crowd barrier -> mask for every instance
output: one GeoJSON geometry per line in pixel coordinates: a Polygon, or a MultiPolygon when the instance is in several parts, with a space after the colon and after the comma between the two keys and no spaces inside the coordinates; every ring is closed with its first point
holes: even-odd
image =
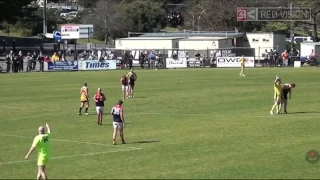
{"type": "MultiPolygon", "coordinates": [[[[157,61],[156,68],[161,69],[161,68],[166,69],[192,68],[202,68],[206,67],[217,68],[234,68],[241,67],[241,62],[240,64],[241,57],[227,57],[205,58],[191,58],[179,57],[177,58],[163,58],[157,61]]],[[[70,61],[48,62],[43,62],[43,70],[39,62],[36,63],[35,69],[30,70],[33,71],[87,71],[110,70],[114,70],[122,68],[121,65],[121,60],[106,60],[102,61],[94,60],[74,60],[70,61]]],[[[256,63],[254,57],[245,57],[245,67],[249,68],[253,68],[261,65],[256,63]]],[[[150,67],[147,61],[142,64],[137,60],[132,60],[132,67],[136,68],[142,66],[147,69],[150,67]]],[[[12,64],[8,66],[4,61],[0,62],[1,72],[7,72],[7,68],[9,68],[9,72],[14,72],[12,64]]],[[[304,64],[299,60],[297,60],[290,62],[289,66],[298,68],[304,64]]],[[[21,72],[25,72],[30,71],[28,68],[28,63],[24,61],[21,72]]],[[[125,62],[125,68],[130,66],[125,62]]],[[[283,64],[280,65],[275,67],[282,67],[283,64]]],[[[268,65],[272,67],[272,64],[268,65]]],[[[315,64],[316,67],[319,64],[315,64]]]]}
{"type": "Polygon", "coordinates": [[[102,62],[101,62],[97,60],[86,60],[82,61],[72,61],[52,62],[44,62],[44,71],[86,71],[107,70],[113,70],[117,69],[117,60],[106,60],[102,62]]]}

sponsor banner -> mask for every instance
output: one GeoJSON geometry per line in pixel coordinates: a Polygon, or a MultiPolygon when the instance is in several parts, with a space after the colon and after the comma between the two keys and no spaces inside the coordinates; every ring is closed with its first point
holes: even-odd
{"type": "Polygon", "coordinates": [[[187,66],[187,59],[185,58],[180,58],[176,59],[172,58],[166,58],[166,68],[186,68],[187,66]]]}
{"type": "Polygon", "coordinates": [[[84,60],[86,61],[81,61],[80,70],[112,70],[116,69],[117,64],[117,60],[105,60],[101,62],[98,60],[84,60]]]}
{"type": "Polygon", "coordinates": [[[189,58],[187,62],[187,67],[202,67],[203,66],[202,59],[193,58],[189,58]]]}
{"type": "MultiPolygon", "coordinates": [[[[217,67],[241,67],[240,61],[241,57],[217,57],[216,64],[217,62],[217,67]]],[[[245,62],[245,67],[254,67],[254,57],[244,57],[246,61],[245,62]]]]}
{"type": "Polygon", "coordinates": [[[79,25],[67,24],[63,24],[65,25],[61,25],[62,40],[63,39],[78,39],[80,38],[79,25]]]}
{"type": "Polygon", "coordinates": [[[47,63],[47,68],[45,68],[49,71],[63,71],[78,70],[78,61],[60,61],[62,62],[58,61],[60,62],[47,62],[46,65],[47,63]]]}

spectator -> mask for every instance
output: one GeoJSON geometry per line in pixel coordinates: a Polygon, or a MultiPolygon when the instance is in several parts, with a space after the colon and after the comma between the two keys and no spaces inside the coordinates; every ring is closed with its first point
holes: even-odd
{"type": "Polygon", "coordinates": [[[283,66],[286,67],[288,66],[289,55],[287,50],[285,50],[282,54],[283,66]]]}
{"type": "Polygon", "coordinates": [[[270,57],[268,52],[266,48],[265,51],[263,55],[264,57],[264,63],[266,67],[269,67],[269,63],[270,57]]]}
{"type": "Polygon", "coordinates": [[[44,61],[45,62],[51,62],[51,60],[49,56],[45,56],[44,61]]]}
{"type": "Polygon", "coordinates": [[[22,53],[22,51],[19,51],[17,59],[18,59],[18,64],[19,64],[18,68],[19,66],[18,70],[19,72],[23,72],[24,70],[24,59],[22,53]]]}
{"type": "Polygon", "coordinates": [[[44,70],[44,57],[42,53],[43,52],[40,52],[37,59],[38,59],[38,61],[40,65],[40,71],[43,72],[44,70]]]}
{"type": "Polygon", "coordinates": [[[30,53],[28,53],[26,58],[27,62],[27,72],[31,72],[33,68],[32,66],[33,62],[33,59],[30,53]]]}
{"type": "Polygon", "coordinates": [[[7,55],[6,58],[6,72],[9,73],[11,68],[12,61],[11,60],[10,55],[7,55]]]}
{"type": "Polygon", "coordinates": [[[35,51],[31,57],[32,57],[32,70],[34,71],[36,67],[37,61],[37,55],[35,51]]]}
{"type": "Polygon", "coordinates": [[[52,62],[56,62],[60,60],[60,59],[59,55],[55,52],[52,57],[51,60],[52,58],[52,62]]]}

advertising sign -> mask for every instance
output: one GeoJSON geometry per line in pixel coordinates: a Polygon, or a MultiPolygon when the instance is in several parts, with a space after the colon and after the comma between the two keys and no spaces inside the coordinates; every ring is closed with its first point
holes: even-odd
{"type": "MultiPolygon", "coordinates": [[[[240,61],[241,57],[217,57],[217,67],[241,67],[240,61]]],[[[245,62],[245,67],[254,67],[254,57],[244,57],[246,61],[245,62]]]]}
{"type": "Polygon", "coordinates": [[[63,25],[61,25],[61,29],[62,39],[78,39],[80,38],[80,34],[79,25],[67,24],[63,25]]]}
{"type": "Polygon", "coordinates": [[[198,58],[188,58],[187,62],[187,66],[190,67],[203,67],[203,61],[202,63],[203,59],[201,58],[202,59],[198,58]]]}
{"type": "Polygon", "coordinates": [[[48,62],[47,65],[47,70],[50,71],[63,71],[78,70],[78,62],[76,61],[63,61],[61,62],[48,62]]]}
{"type": "Polygon", "coordinates": [[[178,59],[170,58],[166,58],[166,68],[186,68],[187,66],[187,59],[185,58],[176,58],[178,59]]]}
{"type": "Polygon", "coordinates": [[[97,60],[86,60],[81,62],[81,70],[112,70],[116,69],[117,61],[115,60],[105,60],[101,62],[97,60]]]}

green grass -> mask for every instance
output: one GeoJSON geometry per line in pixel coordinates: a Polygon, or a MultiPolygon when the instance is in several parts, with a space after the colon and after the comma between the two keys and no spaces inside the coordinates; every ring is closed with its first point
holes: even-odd
{"type": "Polygon", "coordinates": [[[31,161],[22,161],[29,149],[38,127],[47,121],[53,128],[51,144],[53,156],[47,167],[49,179],[76,178],[122,179],[127,178],[198,178],[275,178],[306,179],[319,178],[319,164],[310,164],[305,161],[306,152],[312,149],[320,150],[319,137],[320,137],[319,124],[319,72],[319,68],[307,68],[293,69],[272,68],[268,69],[248,69],[246,79],[238,76],[238,69],[193,69],[177,70],[137,71],[138,76],[136,98],[124,101],[125,113],[128,124],[125,131],[128,144],[111,146],[112,127],[110,115],[106,115],[103,126],[97,126],[93,103],[90,108],[92,116],[77,116],[79,104],[79,90],[84,82],[88,82],[92,97],[97,87],[102,87],[107,96],[107,112],[121,96],[119,80],[124,71],[78,72],[14,74],[2,75],[0,79],[0,91],[1,95],[0,108],[0,178],[7,179],[15,178],[32,179],[36,176],[36,154],[32,154],[31,161]],[[273,81],[276,74],[280,76],[284,82],[295,82],[297,86],[290,101],[289,111],[295,114],[269,116],[269,111],[273,102],[273,81]],[[104,154],[77,156],[78,154],[107,152],[104,154]],[[140,143],[143,141],[155,141],[151,143],[140,143]],[[79,141],[95,143],[100,144],[81,143],[79,141]],[[62,156],[72,156],[74,157],[59,158],[62,156]],[[4,162],[15,161],[10,164],[4,162]],[[3,135],[15,135],[11,137],[3,135]]]}

